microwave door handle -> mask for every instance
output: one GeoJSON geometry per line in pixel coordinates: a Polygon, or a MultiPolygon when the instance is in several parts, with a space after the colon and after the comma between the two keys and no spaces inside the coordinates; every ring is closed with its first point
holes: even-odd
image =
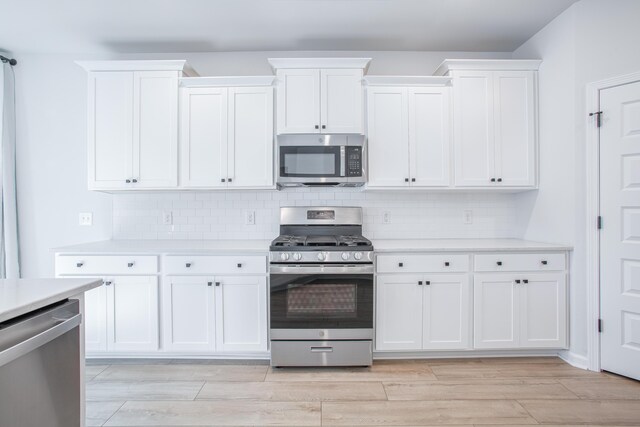
{"type": "Polygon", "coordinates": [[[340,146],[340,176],[343,177],[346,175],[345,169],[346,165],[346,147],[344,146],[340,146]]]}

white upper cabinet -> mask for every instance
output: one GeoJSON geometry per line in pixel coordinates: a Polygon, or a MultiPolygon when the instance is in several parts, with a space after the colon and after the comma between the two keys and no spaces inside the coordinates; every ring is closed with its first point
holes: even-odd
{"type": "Polygon", "coordinates": [[[88,186],[90,190],[157,189],[175,188],[177,184],[178,114],[177,109],[178,79],[189,71],[184,61],[91,61],[78,63],[89,72],[88,99],[88,186]]]}
{"type": "Polygon", "coordinates": [[[277,76],[277,134],[340,133],[364,134],[363,119],[363,89],[362,80],[370,59],[352,58],[304,58],[300,59],[268,59],[277,76]]]}
{"type": "Polygon", "coordinates": [[[368,151],[369,159],[369,188],[434,187],[448,187],[450,183],[450,148],[451,130],[450,107],[450,87],[444,86],[449,80],[448,78],[436,78],[368,77],[367,100],[368,151]],[[423,86],[407,86],[404,82],[412,84],[426,84],[423,86]]]}
{"type": "MultiPolygon", "coordinates": [[[[273,89],[270,85],[274,78],[245,78],[244,83],[265,85],[257,86],[206,86],[206,84],[225,84],[226,80],[214,78],[183,79],[180,98],[181,121],[180,141],[181,151],[181,188],[273,188],[273,89]]],[[[236,78],[228,83],[241,84],[244,79],[236,78]]]]}

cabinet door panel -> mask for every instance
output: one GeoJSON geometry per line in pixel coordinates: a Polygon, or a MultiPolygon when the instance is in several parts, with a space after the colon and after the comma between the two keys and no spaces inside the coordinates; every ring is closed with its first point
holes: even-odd
{"type": "Polygon", "coordinates": [[[177,186],[177,165],[178,123],[177,107],[178,101],[178,72],[134,72],[133,147],[133,169],[134,178],[138,181],[133,188],[164,188],[177,186]]]}
{"type": "Polygon", "coordinates": [[[566,348],[566,317],[567,313],[566,302],[566,275],[562,273],[547,273],[545,274],[528,274],[524,276],[528,282],[519,285],[520,330],[520,346],[527,348],[566,348]]]}
{"type": "Polygon", "coordinates": [[[454,103],[454,118],[455,182],[456,186],[489,186],[494,173],[494,141],[493,76],[492,72],[464,72],[464,74],[455,75],[453,83],[454,103]]]}
{"type": "Polygon", "coordinates": [[[369,187],[402,187],[409,186],[409,156],[407,92],[406,88],[390,87],[370,87],[367,94],[368,112],[368,125],[369,187]]]}
{"type": "Polygon", "coordinates": [[[235,351],[267,351],[267,311],[266,278],[262,276],[226,276],[215,278],[221,285],[216,287],[216,329],[217,351],[235,351]]]}
{"type": "Polygon", "coordinates": [[[518,346],[518,306],[517,291],[513,276],[496,274],[476,274],[474,282],[474,348],[513,348],[518,346]]]}
{"type": "Polygon", "coordinates": [[[227,175],[227,88],[183,88],[181,94],[181,186],[186,187],[225,187],[227,175]],[[224,184],[221,179],[225,179],[224,184]]]}
{"type": "Polygon", "coordinates": [[[363,73],[362,69],[322,69],[320,75],[321,133],[363,133],[363,90],[362,83],[363,73]]]}
{"type": "Polygon", "coordinates": [[[229,88],[228,177],[232,179],[228,187],[269,187],[273,185],[273,91],[271,87],[258,87],[254,88],[229,88]]]}
{"type": "Polygon", "coordinates": [[[424,324],[423,329],[423,349],[462,349],[471,347],[469,341],[470,333],[470,289],[469,276],[465,274],[458,274],[454,275],[425,275],[423,311],[424,324]]]}
{"type": "Polygon", "coordinates": [[[421,275],[381,275],[376,278],[376,350],[418,350],[422,348],[422,335],[423,287],[417,283],[423,279],[421,275]]]}
{"type": "Polygon", "coordinates": [[[535,122],[534,71],[496,71],[494,81],[495,116],[496,122],[495,130],[496,176],[502,179],[501,185],[508,186],[535,186],[535,122]]]}
{"type": "Polygon", "coordinates": [[[211,352],[215,350],[214,288],[213,283],[213,278],[198,276],[169,276],[163,282],[163,315],[164,349],[171,351],[211,352]]]}
{"type": "Polygon", "coordinates": [[[85,302],[83,323],[85,324],[85,348],[87,353],[96,352],[105,352],[107,349],[107,327],[107,315],[106,311],[107,299],[106,285],[102,285],[85,293],[84,304],[85,302]]]}
{"type": "Polygon", "coordinates": [[[288,69],[277,71],[277,134],[320,133],[320,71],[316,69],[288,69]]]}
{"type": "Polygon", "coordinates": [[[448,186],[450,182],[450,139],[451,135],[450,128],[451,124],[449,110],[450,106],[449,99],[450,95],[449,88],[410,88],[408,93],[409,117],[410,170],[411,186],[448,186]]]}
{"type": "Polygon", "coordinates": [[[131,185],[125,182],[133,177],[132,155],[133,145],[133,73],[129,72],[101,72],[90,74],[89,79],[88,124],[88,159],[89,189],[100,189],[126,188],[131,185]]]}
{"type": "Polygon", "coordinates": [[[123,276],[114,278],[107,291],[107,323],[108,351],[156,351],[158,347],[158,301],[157,276],[123,276]]]}

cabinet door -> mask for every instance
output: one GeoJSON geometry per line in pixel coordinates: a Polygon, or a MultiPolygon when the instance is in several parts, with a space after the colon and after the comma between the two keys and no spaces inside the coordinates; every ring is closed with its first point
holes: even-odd
{"type": "Polygon", "coordinates": [[[436,187],[450,186],[450,142],[451,134],[450,129],[451,125],[450,112],[450,88],[444,87],[437,88],[408,88],[410,167],[411,186],[436,187]]]}
{"type": "Polygon", "coordinates": [[[518,300],[515,279],[512,275],[498,274],[476,274],[474,282],[474,348],[513,348],[518,346],[518,335],[519,331],[518,316],[518,300]]]}
{"type": "Polygon", "coordinates": [[[107,286],[103,285],[88,291],[84,295],[84,305],[83,321],[85,325],[85,348],[87,353],[98,352],[103,352],[107,351],[107,314],[106,310],[107,302],[107,286]]]}
{"type": "Polygon", "coordinates": [[[216,335],[217,351],[230,352],[240,352],[253,351],[258,352],[267,351],[267,285],[265,276],[226,276],[224,277],[216,277],[216,335]]]}
{"type": "Polygon", "coordinates": [[[178,117],[177,113],[178,101],[178,72],[152,72],[134,72],[133,123],[133,174],[136,181],[134,188],[169,188],[177,186],[178,117]]]}
{"type": "Polygon", "coordinates": [[[321,133],[348,133],[363,134],[363,88],[362,84],[363,74],[363,69],[321,69],[320,75],[321,133]]]}
{"type": "Polygon", "coordinates": [[[114,189],[131,187],[125,180],[131,180],[133,176],[132,156],[133,144],[133,72],[95,72],[89,74],[88,98],[88,189],[114,189]]]}
{"type": "Polygon", "coordinates": [[[451,274],[447,275],[425,275],[424,279],[423,312],[423,348],[443,350],[456,349],[465,349],[470,347],[470,315],[471,311],[470,300],[470,283],[468,274],[451,274]]]}
{"type": "Polygon", "coordinates": [[[527,348],[565,348],[567,344],[566,339],[567,332],[566,275],[562,273],[527,274],[522,275],[528,283],[520,282],[519,290],[520,334],[520,347],[527,348]]]}
{"type": "Polygon", "coordinates": [[[466,72],[454,73],[453,85],[454,101],[454,120],[455,182],[456,186],[492,186],[491,178],[495,178],[494,173],[494,116],[493,99],[494,95],[493,82],[493,73],[480,71],[474,72],[466,72]]]}
{"type": "Polygon", "coordinates": [[[135,352],[140,351],[156,351],[158,347],[158,301],[157,276],[123,276],[114,278],[107,291],[107,346],[109,351],[135,352]]]}
{"type": "Polygon", "coordinates": [[[200,352],[215,352],[215,328],[214,293],[213,278],[198,276],[168,276],[163,282],[163,347],[169,351],[200,352]]]}
{"type": "Polygon", "coordinates": [[[409,186],[409,156],[407,92],[406,88],[392,87],[369,87],[367,94],[368,116],[368,136],[369,178],[368,187],[404,187],[409,186]]]}
{"type": "Polygon", "coordinates": [[[272,187],[273,180],[273,89],[269,87],[247,87],[243,88],[229,88],[228,168],[229,187],[272,187]]]}
{"type": "Polygon", "coordinates": [[[423,280],[422,275],[379,275],[376,280],[376,350],[418,350],[422,348],[422,341],[423,287],[417,283],[423,280]]]}
{"type": "Polygon", "coordinates": [[[181,88],[181,186],[186,188],[209,187],[225,187],[227,176],[227,92],[227,88],[209,88],[181,88]]]}
{"type": "Polygon", "coordinates": [[[536,113],[535,86],[534,71],[495,71],[494,76],[494,93],[495,139],[496,177],[501,179],[500,184],[506,186],[535,186],[536,113]]]}
{"type": "Polygon", "coordinates": [[[320,71],[316,69],[288,69],[277,71],[277,134],[320,133],[320,71]]]}

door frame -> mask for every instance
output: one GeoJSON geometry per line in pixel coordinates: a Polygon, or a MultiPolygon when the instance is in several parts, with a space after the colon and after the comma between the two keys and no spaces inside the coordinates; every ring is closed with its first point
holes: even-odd
{"type": "Polygon", "coordinates": [[[585,114],[586,138],[586,249],[587,321],[587,369],[594,371],[601,371],[601,341],[598,329],[598,321],[600,317],[600,233],[597,227],[597,219],[600,214],[600,158],[599,154],[600,142],[600,133],[594,117],[589,117],[590,113],[600,111],[600,91],[623,85],[640,81],[640,72],[633,73],[588,83],[586,87],[586,110],[585,114]]]}

